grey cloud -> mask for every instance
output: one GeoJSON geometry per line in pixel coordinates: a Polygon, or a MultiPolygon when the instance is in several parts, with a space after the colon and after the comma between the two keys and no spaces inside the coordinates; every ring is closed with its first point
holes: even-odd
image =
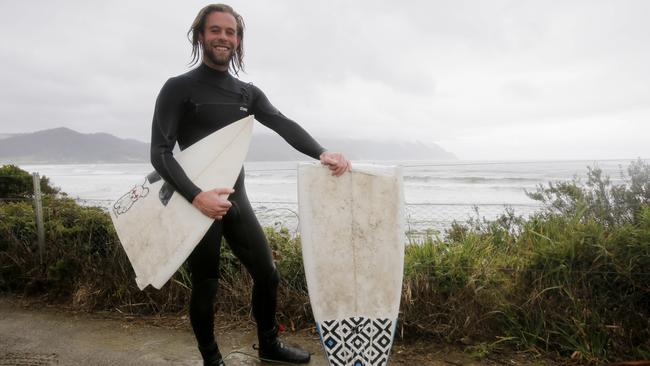
{"type": "MultiPolygon", "coordinates": [[[[279,108],[319,134],[413,138],[417,137],[454,139],[480,130],[512,125],[525,126],[576,119],[605,118],[625,114],[633,123],[650,118],[650,49],[649,2],[641,0],[495,1],[465,0],[453,1],[342,1],[304,2],[293,0],[267,2],[242,2],[233,4],[247,21],[246,58],[249,73],[240,77],[259,85],[279,108]]],[[[68,1],[63,2],[15,3],[0,5],[0,84],[0,118],[3,132],[18,132],[65,125],[87,132],[103,131],[147,141],[154,99],[164,80],[187,70],[190,49],[184,33],[204,2],[104,1],[68,1]]]]}
{"type": "Polygon", "coordinates": [[[530,82],[518,80],[513,80],[507,82],[503,84],[501,88],[504,95],[517,99],[530,100],[536,99],[540,96],[540,92],[539,88],[530,82]]]}

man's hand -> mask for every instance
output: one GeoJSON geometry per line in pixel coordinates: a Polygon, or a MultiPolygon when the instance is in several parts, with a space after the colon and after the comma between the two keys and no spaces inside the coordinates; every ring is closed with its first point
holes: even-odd
{"type": "Polygon", "coordinates": [[[332,175],[337,176],[341,176],[345,172],[351,170],[351,164],[341,153],[335,152],[331,152],[327,151],[320,154],[320,159],[321,163],[327,166],[332,171],[332,175]]]}
{"type": "Polygon", "coordinates": [[[205,215],[213,219],[219,220],[223,218],[232,204],[227,198],[228,195],[234,193],[234,190],[230,188],[217,188],[212,190],[201,192],[193,200],[192,204],[200,210],[205,215]]]}

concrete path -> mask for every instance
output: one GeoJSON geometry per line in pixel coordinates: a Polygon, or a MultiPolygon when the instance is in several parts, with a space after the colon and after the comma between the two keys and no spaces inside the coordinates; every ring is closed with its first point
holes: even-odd
{"type": "MultiPolygon", "coordinates": [[[[178,319],[178,324],[171,324],[168,318],[163,326],[155,326],[156,318],[128,317],[119,317],[112,315],[77,313],[50,307],[23,307],[15,299],[0,297],[0,365],[68,365],[72,366],[107,365],[133,366],[166,365],[201,366],[202,362],[186,319],[178,319]]],[[[256,351],[251,347],[256,341],[254,327],[217,328],[218,339],[222,352],[226,357],[227,366],[248,365],[279,365],[275,363],[265,363],[256,359],[256,351]]],[[[436,351],[432,353],[423,353],[397,345],[393,350],[391,366],[489,365],[502,364],[475,360],[460,352],[436,351]]],[[[312,353],[311,366],[327,366],[317,335],[309,330],[295,333],[286,332],[282,337],[286,343],[300,345],[312,353]]],[[[515,365],[534,364],[513,361],[505,364],[515,365]]]]}
{"type": "MultiPolygon", "coordinates": [[[[140,366],[159,365],[202,366],[193,335],[189,329],[170,329],[143,324],[85,314],[76,314],[49,308],[37,309],[27,309],[17,306],[6,300],[0,300],[0,365],[136,365],[140,366]]],[[[228,365],[264,365],[255,358],[256,352],[251,346],[257,341],[253,329],[226,330],[218,331],[220,346],[224,355],[233,352],[226,359],[228,365]]],[[[318,340],[290,335],[282,338],[291,343],[299,344],[315,354],[310,365],[323,366],[328,364],[320,357],[320,347],[318,340]]]]}

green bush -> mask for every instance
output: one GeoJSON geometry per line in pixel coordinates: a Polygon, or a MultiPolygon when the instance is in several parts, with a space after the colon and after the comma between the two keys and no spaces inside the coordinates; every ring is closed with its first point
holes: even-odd
{"type": "MultiPolygon", "coordinates": [[[[14,165],[4,165],[0,167],[0,198],[29,198],[33,196],[34,192],[33,178],[31,174],[14,165]]],[[[44,176],[40,178],[40,186],[42,194],[54,194],[59,193],[59,189],[50,185],[49,178],[44,176]]]]}
{"type": "Polygon", "coordinates": [[[578,217],[582,220],[592,219],[603,225],[612,226],[638,222],[641,209],[646,206],[650,205],[650,165],[640,159],[631,163],[627,170],[627,174],[621,171],[621,177],[625,183],[617,185],[612,184],[609,177],[603,176],[602,169],[588,167],[587,182],[583,184],[577,179],[566,182],[550,182],[547,187],[539,186],[536,192],[526,193],[529,197],[541,202],[544,206],[547,214],[557,213],[566,218],[578,217]]]}

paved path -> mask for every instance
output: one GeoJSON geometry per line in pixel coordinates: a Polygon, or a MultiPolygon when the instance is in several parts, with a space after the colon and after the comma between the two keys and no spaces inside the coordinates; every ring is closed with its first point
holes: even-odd
{"type": "MultiPolygon", "coordinates": [[[[56,308],[31,307],[27,308],[19,305],[15,299],[0,297],[0,365],[38,365],[101,366],[116,365],[125,366],[174,365],[201,366],[202,364],[186,319],[178,319],[178,327],[170,326],[169,319],[165,322],[166,326],[155,326],[156,319],[137,317],[120,317],[62,311],[56,308]]],[[[256,359],[252,346],[256,341],[254,328],[240,329],[224,328],[217,331],[220,347],[224,355],[233,352],[226,358],[227,366],[250,365],[279,365],[275,363],[264,363],[256,359]],[[238,352],[252,355],[248,356],[238,352]]],[[[422,353],[399,345],[393,349],[391,366],[496,365],[491,362],[479,362],[462,353],[439,350],[432,353],[422,353]]],[[[311,366],[327,366],[317,335],[308,331],[295,333],[285,333],[282,338],[288,343],[301,345],[312,353],[311,366]]],[[[512,361],[504,364],[517,365],[539,365],[512,361]]]]}
{"type": "MultiPolygon", "coordinates": [[[[29,309],[20,307],[10,300],[0,298],[0,365],[136,365],[140,366],[155,365],[202,365],[191,331],[185,327],[181,329],[170,329],[156,326],[87,314],[78,314],[59,311],[51,308],[29,309]]],[[[256,339],[253,329],[220,330],[219,342],[224,354],[235,350],[227,359],[229,365],[264,365],[256,359],[236,352],[242,352],[255,355],[256,351],[251,348],[256,339]]],[[[326,362],[321,358],[318,340],[291,335],[284,338],[290,343],[300,344],[316,355],[310,365],[325,366],[326,362]]]]}

